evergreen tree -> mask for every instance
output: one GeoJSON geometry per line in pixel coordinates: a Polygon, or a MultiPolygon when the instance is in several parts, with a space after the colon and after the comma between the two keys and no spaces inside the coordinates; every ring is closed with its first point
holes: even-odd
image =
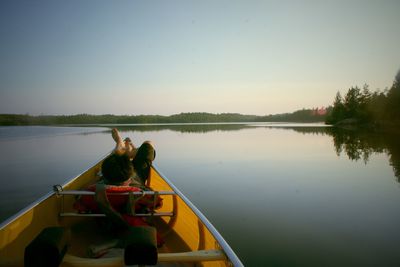
{"type": "Polygon", "coordinates": [[[375,91],[377,92],[372,93],[371,96],[370,100],[367,105],[367,109],[371,115],[370,118],[373,121],[380,121],[385,120],[385,111],[387,102],[387,98],[385,92],[375,91]]]}
{"type": "Polygon", "coordinates": [[[345,117],[345,110],[342,97],[339,91],[338,91],[335,97],[334,104],[333,102],[333,107],[330,113],[327,118],[326,123],[330,124],[334,124],[341,120],[343,120],[345,117]]]}
{"type": "Polygon", "coordinates": [[[372,112],[368,109],[369,107],[369,103],[371,102],[372,94],[369,89],[369,87],[366,83],[363,87],[363,89],[359,97],[359,106],[357,114],[357,119],[362,122],[368,122],[371,120],[372,116],[372,112]]]}
{"type": "Polygon", "coordinates": [[[392,86],[387,95],[387,99],[386,112],[387,119],[391,120],[400,121],[400,70],[399,70],[396,76],[392,86]]]}
{"type": "Polygon", "coordinates": [[[358,116],[358,112],[360,107],[360,103],[361,97],[360,88],[356,87],[351,87],[348,91],[345,97],[344,101],[345,113],[345,117],[348,118],[357,118],[358,116]]]}

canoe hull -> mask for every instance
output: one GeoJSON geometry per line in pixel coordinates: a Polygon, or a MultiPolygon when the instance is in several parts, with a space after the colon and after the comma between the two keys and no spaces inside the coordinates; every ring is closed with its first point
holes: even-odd
{"type": "MultiPolygon", "coordinates": [[[[198,262],[196,266],[241,266],[242,264],[220,235],[208,221],[181,192],[156,169],[152,167],[150,178],[150,186],[156,191],[176,191],[176,195],[163,196],[163,207],[156,212],[174,213],[174,215],[153,218],[158,230],[166,241],[160,252],[176,253],[187,252],[192,253],[197,251],[212,250],[222,250],[226,257],[222,260],[198,262]]],[[[74,212],[72,206],[74,202],[74,197],[60,197],[54,193],[50,193],[1,225],[0,232],[0,266],[23,266],[24,251],[26,246],[46,227],[57,226],[72,228],[78,224],[96,220],[96,218],[68,217],[60,217],[61,208],[68,212],[74,212]]],[[[63,186],[63,190],[77,190],[83,188],[97,180],[97,174],[100,170],[101,162],[95,165],[63,186]]],[[[81,256],[79,250],[79,240],[73,238],[70,251],[77,256],[81,256]]],[[[61,266],[65,267],[70,265],[62,262],[61,266]]]]}

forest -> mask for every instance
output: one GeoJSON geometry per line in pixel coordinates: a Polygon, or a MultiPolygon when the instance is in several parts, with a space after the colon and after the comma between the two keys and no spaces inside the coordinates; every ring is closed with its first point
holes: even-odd
{"type": "Polygon", "coordinates": [[[285,122],[323,122],[326,118],[325,114],[320,114],[317,109],[304,109],[289,113],[263,116],[251,115],[246,115],[235,113],[225,113],[215,114],[203,112],[183,113],[168,116],[156,115],[111,115],[113,114],[99,115],[82,114],[72,115],[46,115],[34,116],[27,114],[0,114],[0,125],[4,126],[21,125],[71,125],[116,124],[143,124],[166,123],[218,123],[241,122],[256,122],[271,121],[276,122],[280,121],[285,122]]]}
{"type": "Polygon", "coordinates": [[[364,85],[362,89],[356,86],[349,89],[343,98],[339,91],[337,93],[332,106],[326,118],[326,123],[335,125],[350,124],[381,127],[398,127],[400,123],[400,72],[399,70],[390,89],[371,91],[368,85],[364,85]]]}

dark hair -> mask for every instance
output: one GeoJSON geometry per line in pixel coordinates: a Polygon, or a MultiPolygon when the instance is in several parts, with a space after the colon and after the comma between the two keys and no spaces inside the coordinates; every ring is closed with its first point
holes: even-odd
{"type": "Polygon", "coordinates": [[[143,184],[145,184],[150,174],[150,170],[151,166],[156,154],[154,148],[149,142],[144,142],[138,149],[135,157],[133,161],[133,165],[135,170],[137,174],[140,178],[143,184]]]}
{"type": "Polygon", "coordinates": [[[125,181],[130,178],[133,174],[133,166],[127,155],[122,155],[112,154],[105,159],[102,164],[101,170],[104,177],[106,181],[106,183],[115,184],[121,183],[125,181]]]}

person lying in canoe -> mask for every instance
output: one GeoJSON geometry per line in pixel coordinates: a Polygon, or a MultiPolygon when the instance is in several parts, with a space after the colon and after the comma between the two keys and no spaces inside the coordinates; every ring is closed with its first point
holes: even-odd
{"type": "MultiPolygon", "coordinates": [[[[146,195],[142,196],[124,195],[113,195],[113,193],[137,192],[151,190],[151,187],[146,186],[146,182],[149,178],[151,165],[155,157],[155,151],[153,145],[148,141],[144,142],[137,150],[128,137],[123,141],[117,129],[112,129],[112,136],[116,143],[114,151],[107,157],[104,160],[101,167],[102,176],[100,180],[95,184],[90,185],[85,189],[96,192],[96,196],[86,195],[82,196],[75,202],[74,207],[79,213],[104,213],[109,220],[109,227],[114,231],[119,232],[123,231],[131,226],[148,226],[149,224],[144,218],[135,216],[135,214],[144,213],[152,213],[156,209],[160,208],[162,204],[162,199],[157,195],[146,195]]],[[[163,241],[157,234],[157,245],[161,246],[163,241]]]]}
{"type": "MultiPolygon", "coordinates": [[[[116,143],[115,149],[109,156],[104,159],[101,168],[102,175],[97,183],[87,186],[87,190],[99,192],[99,188],[103,188],[108,193],[119,193],[145,191],[147,190],[152,191],[146,184],[150,176],[150,171],[152,163],[155,157],[155,151],[153,146],[150,141],[145,141],[137,150],[128,137],[123,141],[117,129],[112,129],[112,136],[116,143]]],[[[155,197],[147,195],[135,200],[135,207],[124,207],[129,203],[127,195],[122,196],[112,195],[107,198],[114,209],[121,213],[125,213],[126,209],[134,209],[133,212],[141,213],[161,207],[163,201],[159,196],[155,197]]],[[[74,207],[81,213],[94,212],[98,212],[98,204],[92,196],[83,196],[75,203],[74,207]]]]}
{"type": "Polygon", "coordinates": [[[106,183],[120,185],[122,184],[127,185],[129,184],[141,187],[145,185],[150,173],[150,168],[155,157],[155,149],[150,141],[146,141],[138,148],[135,147],[129,138],[127,138],[123,141],[117,129],[113,128],[112,131],[112,136],[116,144],[114,151],[111,155],[104,160],[102,167],[102,172],[106,183]]]}

